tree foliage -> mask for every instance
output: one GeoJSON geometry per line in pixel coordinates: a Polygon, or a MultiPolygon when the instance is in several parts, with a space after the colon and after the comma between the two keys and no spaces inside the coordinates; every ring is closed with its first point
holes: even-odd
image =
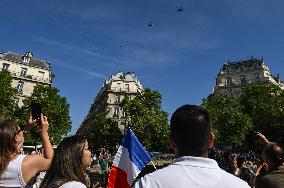
{"type": "Polygon", "coordinates": [[[245,89],[242,94],[240,98],[240,102],[243,107],[244,112],[246,112],[251,118],[253,122],[255,131],[259,131],[263,133],[271,140],[282,142],[284,145],[284,92],[279,86],[272,84],[268,85],[254,85],[245,89]]]}
{"type": "Polygon", "coordinates": [[[84,125],[84,130],[82,131],[89,141],[90,146],[93,151],[96,151],[102,148],[108,149],[111,153],[115,152],[120,142],[122,137],[122,133],[120,129],[118,127],[118,123],[114,120],[108,117],[107,116],[108,112],[102,112],[94,117],[94,119],[91,124],[87,125],[84,125]]]}
{"type": "Polygon", "coordinates": [[[239,100],[232,97],[225,93],[215,94],[210,95],[207,99],[203,99],[203,106],[208,110],[210,117],[213,129],[217,140],[221,141],[224,144],[228,146],[238,147],[242,146],[245,142],[246,136],[252,128],[252,123],[251,119],[247,114],[243,113],[239,100]]]}
{"type": "Polygon", "coordinates": [[[2,71],[0,71],[0,118],[10,119],[14,119],[14,112],[17,107],[16,102],[15,104],[15,99],[17,96],[17,90],[11,86],[12,80],[12,78],[9,72],[4,70],[2,71]]]}
{"type": "MultiPolygon", "coordinates": [[[[29,115],[31,102],[34,101],[41,103],[43,114],[48,117],[49,127],[49,133],[51,140],[53,144],[58,144],[62,138],[62,136],[66,135],[71,129],[71,122],[69,114],[69,105],[66,98],[59,95],[59,90],[54,87],[44,86],[39,84],[35,86],[33,92],[31,96],[25,98],[23,102],[25,104],[21,108],[17,113],[17,116],[22,124],[26,123],[29,115]]],[[[40,143],[40,138],[38,128],[34,127],[35,128],[31,129],[25,137],[26,144],[30,144],[35,145],[40,143]]]]}
{"type": "Polygon", "coordinates": [[[146,89],[137,95],[133,100],[129,100],[126,96],[121,103],[121,107],[125,110],[127,119],[127,124],[133,131],[138,138],[148,150],[153,151],[158,151],[167,152],[169,151],[168,140],[169,130],[168,119],[168,114],[161,109],[161,96],[159,92],[150,89],[146,89]]]}

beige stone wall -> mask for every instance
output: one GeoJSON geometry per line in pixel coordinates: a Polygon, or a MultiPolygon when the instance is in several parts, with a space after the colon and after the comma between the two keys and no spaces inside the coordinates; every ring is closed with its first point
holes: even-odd
{"type": "Polygon", "coordinates": [[[242,89],[246,87],[249,84],[259,84],[272,83],[278,85],[279,85],[282,89],[281,84],[277,83],[271,74],[268,67],[263,64],[258,64],[260,65],[255,65],[250,67],[246,67],[240,66],[240,68],[238,69],[229,68],[228,70],[220,70],[220,71],[217,77],[217,82],[215,86],[214,87],[213,92],[219,93],[222,92],[229,92],[233,97],[238,98],[240,97],[242,89]],[[230,79],[232,84],[228,84],[230,79]]]}
{"type": "Polygon", "coordinates": [[[130,100],[134,99],[138,92],[142,92],[143,88],[139,81],[133,73],[125,73],[119,72],[119,73],[112,75],[109,80],[105,81],[103,86],[98,93],[92,106],[87,116],[84,121],[82,126],[87,125],[90,119],[91,119],[97,114],[102,111],[107,110],[109,111],[108,117],[115,119],[118,123],[119,128],[123,131],[125,127],[125,115],[124,110],[120,107],[120,103],[124,98],[127,94],[130,100]]]}
{"type": "Polygon", "coordinates": [[[12,76],[15,77],[21,77],[21,73],[22,69],[23,68],[27,69],[26,76],[26,78],[29,78],[34,81],[39,82],[50,84],[51,80],[50,70],[44,69],[37,67],[28,66],[30,65],[27,63],[17,63],[1,59],[0,60],[0,68],[2,71],[3,63],[9,64],[8,72],[9,71],[10,71],[12,76]]]}
{"type": "Polygon", "coordinates": [[[46,85],[51,85],[51,72],[49,69],[45,69],[38,67],[31,66],[30,67],[28,63],[18,63],[1,59],[0,60],[0,71],[2,71],[3,65],[4,64],[9,64],[8,71],[10,72],[13,79],[12,83],[12,87],[17,88],[19,82],[23,82],[23,88],[22,93],[19,94],[19,101],[18,105],[21,106],[23,105],[22,101],[26,96],[30,96],[32,94],[34,86],[36,86],[38,83],[46,85]],[[24,74],[24,70],[26,70],[25,72],[24,74]]]}

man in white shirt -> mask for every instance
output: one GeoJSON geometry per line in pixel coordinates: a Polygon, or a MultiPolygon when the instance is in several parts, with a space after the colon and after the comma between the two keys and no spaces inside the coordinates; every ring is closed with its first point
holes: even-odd
{"type": "Polygon", "coordinates": [[[170,124],[171,133],[170,136],[170,143],[171,147],[174,151],[177,158],[175,160],[173,164],[169,166],[149,174],[143,177],[132,186],[135,188],[198,188],[250,188],[247,183],[235,176],[226,172],[219,167],[216,161],[208,158],[208,148],[213,148],[214,139],[214,135],[211,129],[208,112],[200,106],[192,105],[184,105],[176,110],[172,116],[170,124]]]}

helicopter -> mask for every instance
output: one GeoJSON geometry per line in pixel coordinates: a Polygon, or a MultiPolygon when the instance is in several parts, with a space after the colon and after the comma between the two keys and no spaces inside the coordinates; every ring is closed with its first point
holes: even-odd
{"type": "Polygon", "coordinates": [[[157,25],[155,23],[151,21],[151,22],[148,23],[148,26],[151,27],[157,25]]]}
{"type": "Polygon", "coordinates": [[[177,6],[176,9],[176,11],[181,12],[184,10],[183,6],[177,6]]]}

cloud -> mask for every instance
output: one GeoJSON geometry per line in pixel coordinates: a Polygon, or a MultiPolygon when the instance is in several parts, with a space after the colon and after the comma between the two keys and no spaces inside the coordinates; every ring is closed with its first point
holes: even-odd
{"type": "Polygon", "coordinates": [[[53,59],[52,61],[57,63],[54,64],[56,65],[72,71],[78,72],[84,74],[86,74],[92,77],[101,78],[106,79],[108,77],[103,74],[96,72],[97,71],[87,69],[77,66],[71,64],[63,61],[53,59]]]}
{"type": "Polygon", "coordinates": [[[57,48],[62,50],[66,53],[69,53],[74,54],[74,52],[83,54],[101,59],[105,60],[104,61],[104,62],[115,63],[122,63],[116,59],[108,57],[92,50],[82,48],[68,44],[58,41],[49,39],[41,36],[38,37],[33,37],[33,40],[37,42],[39,42],[46,45],[57,47],[57,48]]]}

